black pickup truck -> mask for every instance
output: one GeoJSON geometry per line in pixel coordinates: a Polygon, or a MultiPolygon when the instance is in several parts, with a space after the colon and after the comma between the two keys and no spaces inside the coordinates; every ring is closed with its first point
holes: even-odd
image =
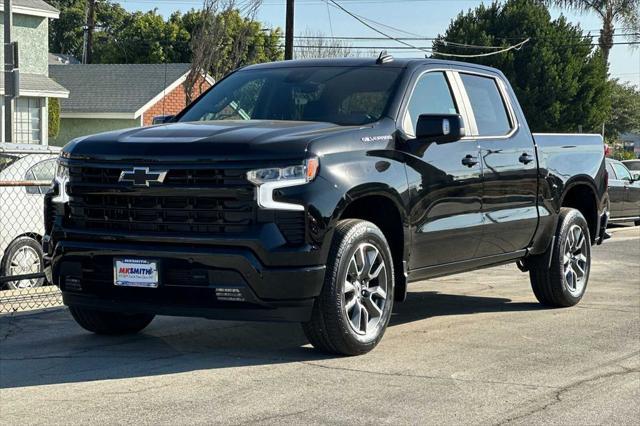
{"type": "Polygon", "coordinates": [[[71,141],[62,152],[53,189],[46,197],[46,235],[43,240],[48,278],[62,290],[63,300],[80,326],[95,333],[116,334],[139,332],[158,314],[241,320],[299,321],[312,344],[320,350],[341,354],[361,354],[373,349],[383,336],[395,302],[405,300],[408,282],[513,262],[529,274],[535,296],[544,306],[573,306],[583,297],[589,276],[592,245],[603,242],[607,221],[607,178],[602,137],[595,135],[532,134],[510,85],[498,70],[471,64],[423,59],[395,59],[382,55],[377,59],[291,61],[250,66],[229,74],[178,115],[159,125],[100,134],[71,141]]]}

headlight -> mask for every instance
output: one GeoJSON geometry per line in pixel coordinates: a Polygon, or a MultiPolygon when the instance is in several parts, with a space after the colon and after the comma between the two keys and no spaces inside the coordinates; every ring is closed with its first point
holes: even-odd
{"type": "Polygon", "coordinates": [[[58,185],[58,195],[52,198],[52,202],[59,203],[66,203],[69,201],[68,196],[66,192],[66,185],[69,180],[69,169],[67,166],[60,163],[59,159],[56,166],[56,173],[54,178],[54,182],[58,185]]]}
{"type": "Polygon", "coordinates": [[[257,198],[258,204],[261,208],[268,209],[287,210],[300,211],[304,210],[304,206],[296,204],[279,202],[273,200],[273,191],[277,189],[305,184],[311,181],[316,177],[319,167],[319,161],[317,157],[307,159],[303,164],[289,166],[281,168],[267,168],[249,171],[247,174],[247,179],[257,186],[257,198]]]}

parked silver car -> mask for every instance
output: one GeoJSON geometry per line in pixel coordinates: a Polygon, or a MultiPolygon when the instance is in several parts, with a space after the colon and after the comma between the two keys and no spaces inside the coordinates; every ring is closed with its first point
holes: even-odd
{"type": "MultiPolygon", "coordinates": [[[[50,185],[36,186],[25,186],[24,182],[51,181],[55,175],[56,161],[58,155],[55,149],[48,149],[42,152],[8,153],[0,152],[0,277],[37,273],[43,270],[43,257],[40,239],[44,233],[43,204],[44,195],[50,185]]],[[[6,282],[5,288],[15,289],[40,286],[44,284],[44,279],[35,279],[6,282]]]]}

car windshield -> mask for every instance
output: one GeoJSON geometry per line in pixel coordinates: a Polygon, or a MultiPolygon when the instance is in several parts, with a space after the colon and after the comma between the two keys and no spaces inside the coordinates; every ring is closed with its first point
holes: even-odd
{"type": "Polygon", "coordinates": [[[199,100],[179,118],[179,122],[229,120],[274,120],[328,122],[344,125],[361,125],[377,121],[384,116],[403,69],[387,67],[317,67],[268,68],[240,71],[223,80],[199,100]]]}
{"type": "Polygon", "coordinates": [[[1,154],[0,155],[0,171],[4,170],[6,168],[11,164],[18,159],[18,157],[1,154]]]}

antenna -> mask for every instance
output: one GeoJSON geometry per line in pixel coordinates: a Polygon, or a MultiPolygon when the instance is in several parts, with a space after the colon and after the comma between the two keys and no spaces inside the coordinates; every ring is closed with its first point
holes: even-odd
{"type": "Polygon", "coordinates": [[[376,64],[382,64],[392,62],[394,61],[394,57],[392,55],[388,54],[386,50],[382,50],[379,55],[376,61],[376,64]]]}

